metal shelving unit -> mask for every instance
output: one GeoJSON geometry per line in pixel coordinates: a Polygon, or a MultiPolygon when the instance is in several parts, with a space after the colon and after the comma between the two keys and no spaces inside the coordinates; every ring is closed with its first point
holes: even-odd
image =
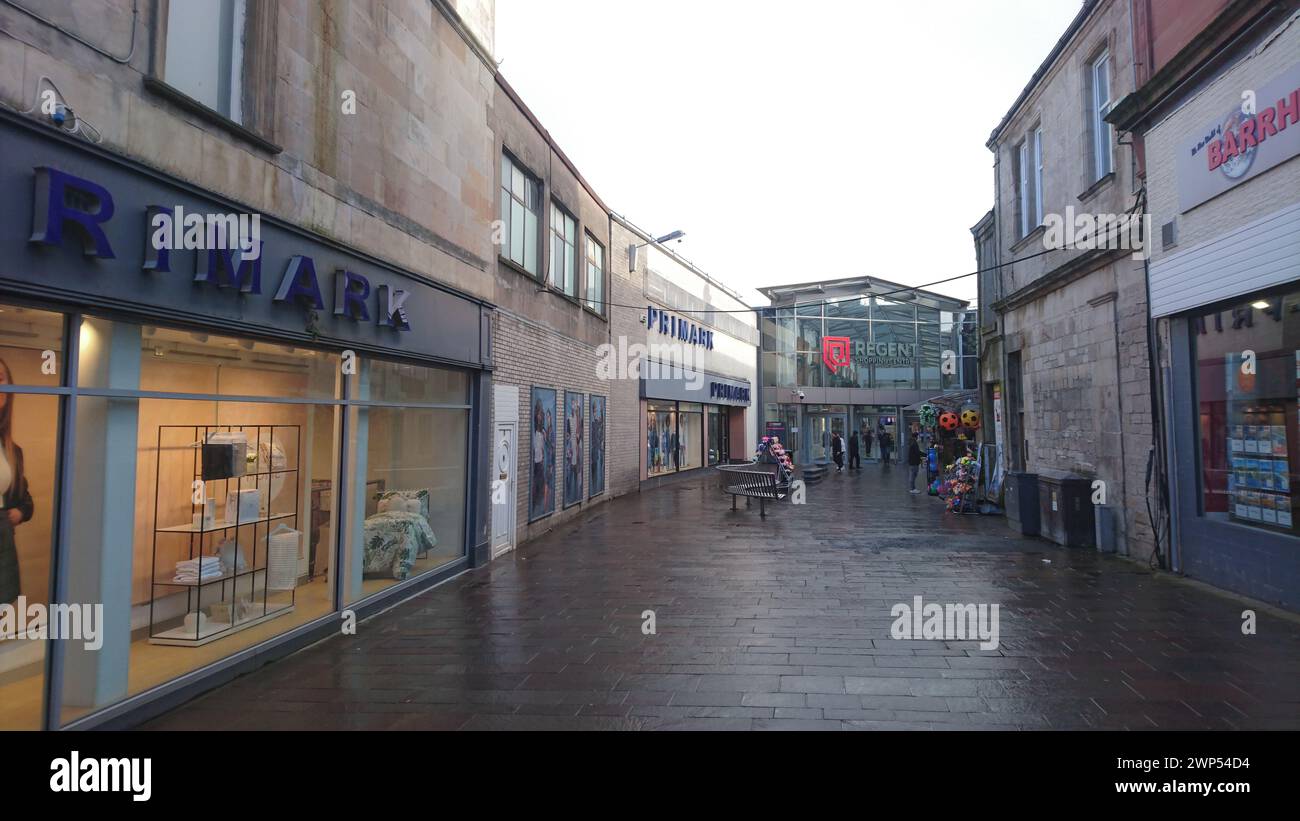
{"type": "Polygon", "coordinates": [[[299,472],[301,437],[300,425],[161,425],[158,432],[151,584],[149,642],[175,646],[200,646],[294,611],[295,590],[272,590],[269,586],[271,539],[278,525],[286,525],[299,532],[299,472]],[[239,517],[239,505],[235,503],[235,520],[204,523],[204,504],[194,504],[195,483],[178,489],[191,497],[190,522],[163,525],[158,519],[164,493],[173,494],[178,490],[161,486],[165,452],[171,456],[189,450],[192,481],[201,483],[201,498],[225,498],[229,493],[253,489],[265,494],[265,507],[255,519],[244,520],[239,517]],[[253,466],[266,468],[227,478],[202,480],[201,447],[213,432],[245,432],[256,456],[253,466]],[[185,556],[191,560],[217,556],[221,545],[232,542],[234,569],[208,579],[176,581],[174,564],[160,569],[158,564],[160,548],[166,557],[185,556]],[[277,510],[275,487],[277,476],[293,485],[292,508],[277,510]],[[292,463],[287,453],[284,468],[274,468],[276,442],[293,445],[292,463]],[[185,598],[184,613],[178,616],[159,612],[173,609],[159,604],[182,594],[185,598]],[[186,614],[204,613],[206,622],[196,617],[193,629],[185,625],[186,614]],[[228,614],[228,620],[208,617],[207,612],[215,609],[228,614]],[[244,547],[250,550],[243,571],[237,566],[244,547]],[[184,538],[183,547],[174,543],[184,538]]]}

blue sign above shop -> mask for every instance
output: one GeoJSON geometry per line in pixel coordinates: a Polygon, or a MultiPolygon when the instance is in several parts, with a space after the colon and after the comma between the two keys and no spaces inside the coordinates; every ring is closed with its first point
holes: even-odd
{"type": "Polygon", "coordinates": [[[476,365],[490,365],[488,317],[492,306],[275,219],[255,212],[95,148],[10,117],[2,117],[0,131],[6,148],[0,163],[0,289],[163,321],[198,323],[233,332],[261,333],[476,365]],[[214,245],[212,229],[225,221],[235,234],[214,245]],[[171,214],[186,225],[173,225],[171,214]]]}
{"type": "Polygon", "coordinates": [[[713,350],[713,331],[666,311],[652,306],[647,306],[646,325],[650,331],[668,335],[687,344],[698,345],[710,350],[713,350]]]}

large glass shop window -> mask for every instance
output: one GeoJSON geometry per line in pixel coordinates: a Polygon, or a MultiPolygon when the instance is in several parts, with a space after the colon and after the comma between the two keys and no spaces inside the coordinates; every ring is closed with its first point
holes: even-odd
{"type": "Polygon", "coordinates": [[[339,355],[284,344],[85,317],[80,325],[76,411],[70,482],[68,603],[102,609],[94,642],[63,642],[62,722],[67,723],[335,611],[336,573],[348,602],[447,563],[463,553],[469,379],[462,373],[358,358],[356,374],[344,376],[339,355]],[[345,562],[335,562],[339,534],[343,536],[345,562]],[[346,378],[352,407],[339,404],[346,378]]]}
{"type": "Polygon", "coordinates": [[[350,410],[345,456],[351,487],[347,487],[350,530],[345,541],[344,591],[348,604],[412,577],[437,569],[464,555],[469,417],[469,380],[464,372],[362,359],[348,391],[357,402],[393,402],[399,406],[353,405],[350,410]]]}
{"type": "Polygon", "coordinates": [[[50,645],[28,618],[32,612],[48,611],[54,528],[56,520],[56,453],[61,421],[60,399],[54,394],[2,392],[8,387],[57,388],[64,384],[65,362],[63,349],[64,318],[58,314],[5,304],[0,307],[0,567],[0,730],[42,728],[45,655],[50,645]]]}
{"type": "Polygon", "coordinates": [[[1300,292],[1281,296],[1258,297],[1228,308],[1190,318],[1190,334],[1197,365],[1196,389],[1201,450],[1201,498],[1205,517],[1280,532],[1295,533],[1298,517],[1296,502],[1296,467],[1300,460],[1300,441],[1297,434],[1297,394],[1300,390],[1300,292]]]}
{"type": "Polygon", "coordinates": [[[678,470],[680,458],[677,425],[676,402],[651,402],[647,404],[646,425],[646,454],[647,476],[653,476],[678,470]]]}
{"type": "Polygon", "coordinates": [[[68,599],[74,606],[103,606],[97,645],[65,641],[61,721],[65,723],[228,656],[332,611],[336,509],[329,488],[339,472],[340,411],[333,402],[341,369],[338,356],[287,345],[85,317],[80,326],[77,400],[71,474],[68,599]]]}

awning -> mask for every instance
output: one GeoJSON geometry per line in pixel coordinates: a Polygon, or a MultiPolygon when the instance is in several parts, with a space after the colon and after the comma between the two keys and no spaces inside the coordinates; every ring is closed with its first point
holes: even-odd
{"type": "Polygon", "coordinates": [[[931,404],[943,410],[958,410],[968,405],[979,405],[979,396],[977,390],[968,390],[942,394],[905,407],[903,411],[917,411],[925,404],[931,404]]]}

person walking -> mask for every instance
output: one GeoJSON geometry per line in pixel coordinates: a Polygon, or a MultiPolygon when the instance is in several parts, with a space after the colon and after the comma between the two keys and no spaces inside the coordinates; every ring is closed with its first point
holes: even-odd
{"type": "Polygon", "coordinates": [[[920,491],[915,487],[916,481],[922,461],[922,455],[919,445],[918,438],[916,433],[912,433],[909,442],[907,456],[907,463],[909,467],[909,494],[918,494],[920,491]]]}
{"type": "Polygon", "coordinates": [[[831,443],[832,457],[837,467],[837,473],[843,472],[844,456],[844,442],[838,431],[832,434],[831,443]]]}
{"type": "Polygon", "coordinates": [[[848,443],[848,460],[850,470],[860,469],[861,465],[859,447],[859,438],[858,433],[855,429],[851,434],[848,443]]]}
{"type": "Polygon", "coordinates": [[[888,432],[882,426],[878,436],[881,454],[882,465],[889,466],[892,447],[892,438],[888,432]]]}
{"type": "Polygon", "coordinates": [[[873,441],[873,432],[868,428],[863,430],[864,452],[864,457],[869,459],[871,456],[873,441]]]}

